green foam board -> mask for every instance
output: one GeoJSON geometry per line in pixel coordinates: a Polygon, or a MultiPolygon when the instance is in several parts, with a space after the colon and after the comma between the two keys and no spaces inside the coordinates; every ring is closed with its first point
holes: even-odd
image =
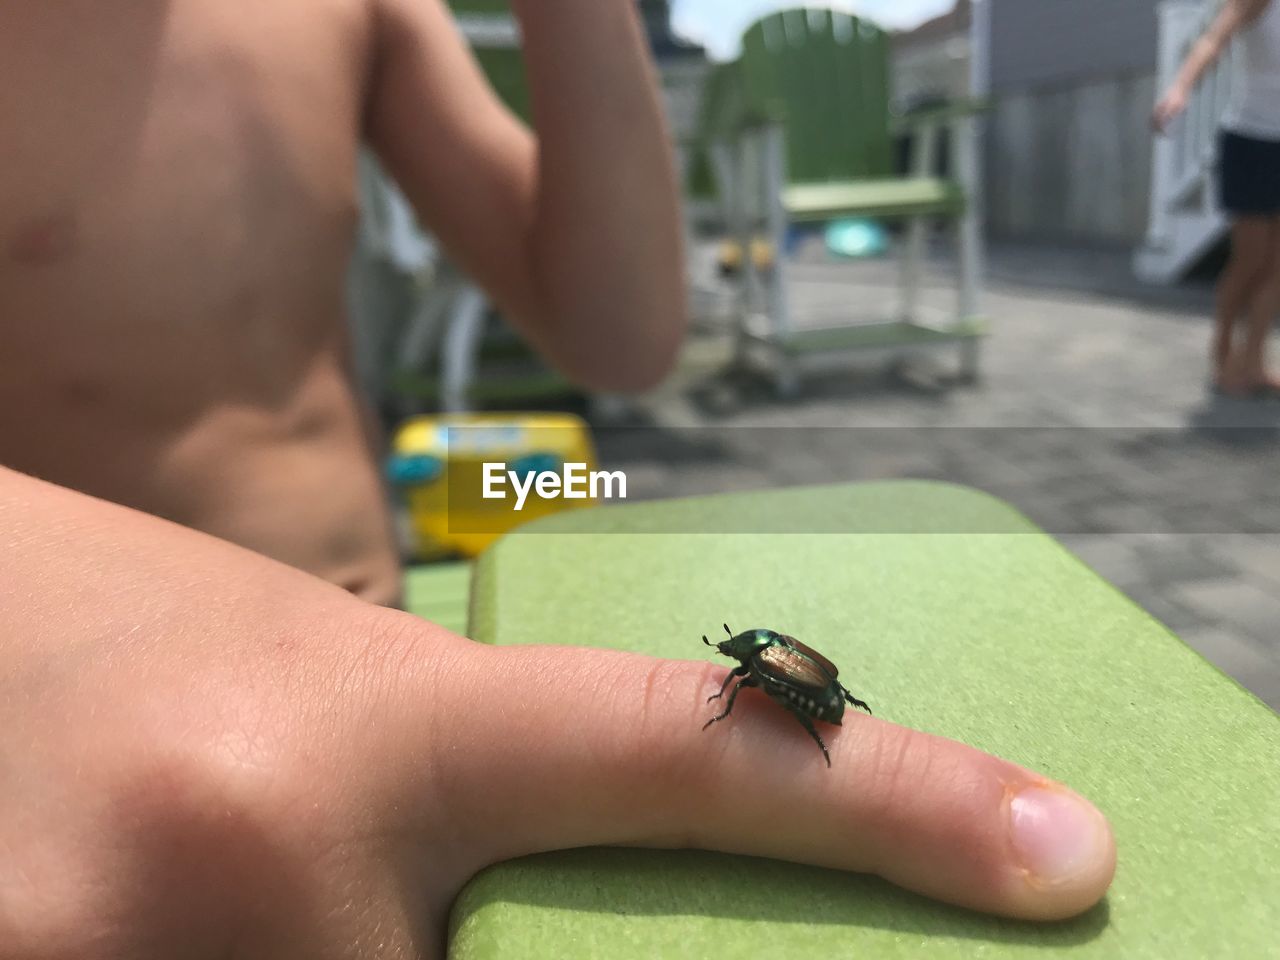
{"type": "Polygon", "coordinates": [[[456,633],[466,633],[471,563],[464,561],[416,565],[406,570],[404,578],[404,604],[406,610],[456,633]]]}
{"type": "Polygon", "coordinates": [[[903,482],[742,494],[577,511],[531,525],[497,543],[479,560],[472,588],[471,637],[490,643],[607,646],[684,659],[706,659],[700,636],[730,626],[773,626],[814,644],[842,666],[842,677],[881,717],[972,744],[1061,780],[1093,799],[1112,819],[1120,860],[1112,890],[1098,907],[1071,922],[1035,924],[993,918],[924,900],[872,877],[703,851],[591,849],[540,855],[494,866],[473,879],[454,905],[450,952],[458,960],[606,957],[812,958],[1108,957],[1145,958],[1276,956],[1280,937],[1280,719],[1014,510],[984,494],[946,484],[903,482]]]}

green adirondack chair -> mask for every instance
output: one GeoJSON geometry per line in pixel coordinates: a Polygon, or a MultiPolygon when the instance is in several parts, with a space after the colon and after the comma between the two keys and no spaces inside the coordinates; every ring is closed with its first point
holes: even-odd
{"type": "Polygon", "coordinates": [[[887,37],[882,30],[851,15],[827,10],[799,9],[777,12],[756,22],[745,32],[740,59],[721,66],[711,84],[704,115],[714,168],[730,228],[745,245],[762,220],[778,252],[774,269],[757,279],[748,258],[743,258],[742,342],[769,346],[779,386],[791,390],[796,384],[798,361],[806,354],[863,348],[909,348],[959,343],[961,376],[971,379],[977,376],[979,338],[986,329],[977,314],[981,260],[974,116],[980,106],[972,100],[897,121],[890,114],[890,75],[887,37]],[[802,329],[792,327],[787,300],[783,252],[789,224],[827,221],[847,216],[906,221],[899,309],[889,321],[802,329]],[[940,322],[926,323],[920,315],[919,296],[927,223],[932,219],[945,221],[956,228],[959,294],[954,315],[940,322]],[[894,137],[902,131],[913,135],[909,175],[903,177],[894,168],[894,137]],[[950,130],[953,175],[944,179],[933,174],[942,131],[950,130]],[[765,325],[752,330],[759,287],[763,286],[765,325]]]}

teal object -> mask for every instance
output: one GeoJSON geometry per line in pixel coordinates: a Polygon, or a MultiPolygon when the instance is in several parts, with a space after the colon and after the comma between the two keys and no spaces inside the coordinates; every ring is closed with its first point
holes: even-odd
{"type": "Polygon", "coordinates": [[[487,643],[604,646],[675,658],[700,659],[700,635],[721,623],[776,626],[818,647],[883,718],[962,741],[1042,772],[1086,794],[1111,818],[1120,862],[1112,889],[1101,906],[1069,922],[1037,925],[989,917],[925,900],[874,878],[767,860],[696,851],[585,848],[524,858],[485,870],[462,891],[453,910],[450,955],[456,960],[532,960],[688,958],[803,960],[818,956],[945,960],[1036,958],[1166,960],[1273,957],[1280,938],[1280,874],[1274,858],[1280,815],[1280,718],[1013,509],[981,492],[943,484],[905,481],[742,494],[600,508],[541,520],[501,540],[479,559],[472,588],[470,636],[487,643]]]}
{"type": "Polygon", "coordinates": [[[388,482],[395,488],[418,486],[434,481],[443,473],[444,465],[440,458],[429,454],[393,454],[386,459],[385,475],[388,482]]]}
{"type": "Polygon", "coordinates": [[[837,220],[828,225],[825,232],[825,241],[828,251],[839,256],[857,258],[884,255],[888,249],[888,239],[886,231],[880,224],[873,220],[859,218],[837,220]]]}
{"type": "Polygon", "coordinates": [[[547,452],[533,452],[514,460],[509,467],[510,472],[521,480],[525,480],[531,475],[559,472],[565,463],[558,454],[547,452]]]}

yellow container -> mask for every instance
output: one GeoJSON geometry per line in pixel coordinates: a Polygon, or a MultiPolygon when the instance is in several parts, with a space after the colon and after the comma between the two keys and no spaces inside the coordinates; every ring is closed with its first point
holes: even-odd
{"type": "Polygon", "coordinates": [[[387,463],[387,477],[401,499],[403,532],[411,555],[420,561],[455,554],[474,556],[507,531],[532,520],[558,512],[590,506],[597,502],[589,484],[574,484],[575,495],[585,486],[585,496],[540,495],[536,484],[530,485],[530,475],[555,473],[576,478],[596,470],[596,457],[588,426],[579,416],[557,414],[474,414],[419,416],[404,422],[392,437],[392,454],[387,463]],[[516,485],[526,486],[528,492],[520,506],[516,485]],[[486,479],[488,492],[503,496],[486,498],[486,479]]]}

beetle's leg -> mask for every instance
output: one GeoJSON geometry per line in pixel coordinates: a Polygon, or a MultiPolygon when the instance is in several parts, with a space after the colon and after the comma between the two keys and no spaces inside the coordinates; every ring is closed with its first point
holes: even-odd
{"type": "Polygon", "coordinates": [[[732,709],[737,696],[741,689],[745,687],[754,687],[758,685],[754,678],[748,676],[740,681],[734,688],[730,694],[728,702],[723,713],[708,720],[701,729],[705,730],[714,723],[728,717],[732,709]]]}
{"type": "Polygon", "coordinates": [[[855,706],[864,710],[870,715],[873,713],[867,703],[856,698],[845,688],[841,685],[841,690],[846,701],[855,706]]]}
{"type": "Polygon", "coordinates": [[[737,677],[746,676],[749,671],[747,667],[740,666],[730,671],[718,693],[708,698],[706,702],[709,703],[714,700],[723,697],[725,691],[731,682],[737,677]]]}
{"type": "Polygon", "coordinates": [[[797,710],[791,710],[792,713],[804,727],[819,746],[823,753],[829,768],[831,767],[831,760],[827,749],[822,739],[816,730],[811,719],[807,716],[797,710]]]}

